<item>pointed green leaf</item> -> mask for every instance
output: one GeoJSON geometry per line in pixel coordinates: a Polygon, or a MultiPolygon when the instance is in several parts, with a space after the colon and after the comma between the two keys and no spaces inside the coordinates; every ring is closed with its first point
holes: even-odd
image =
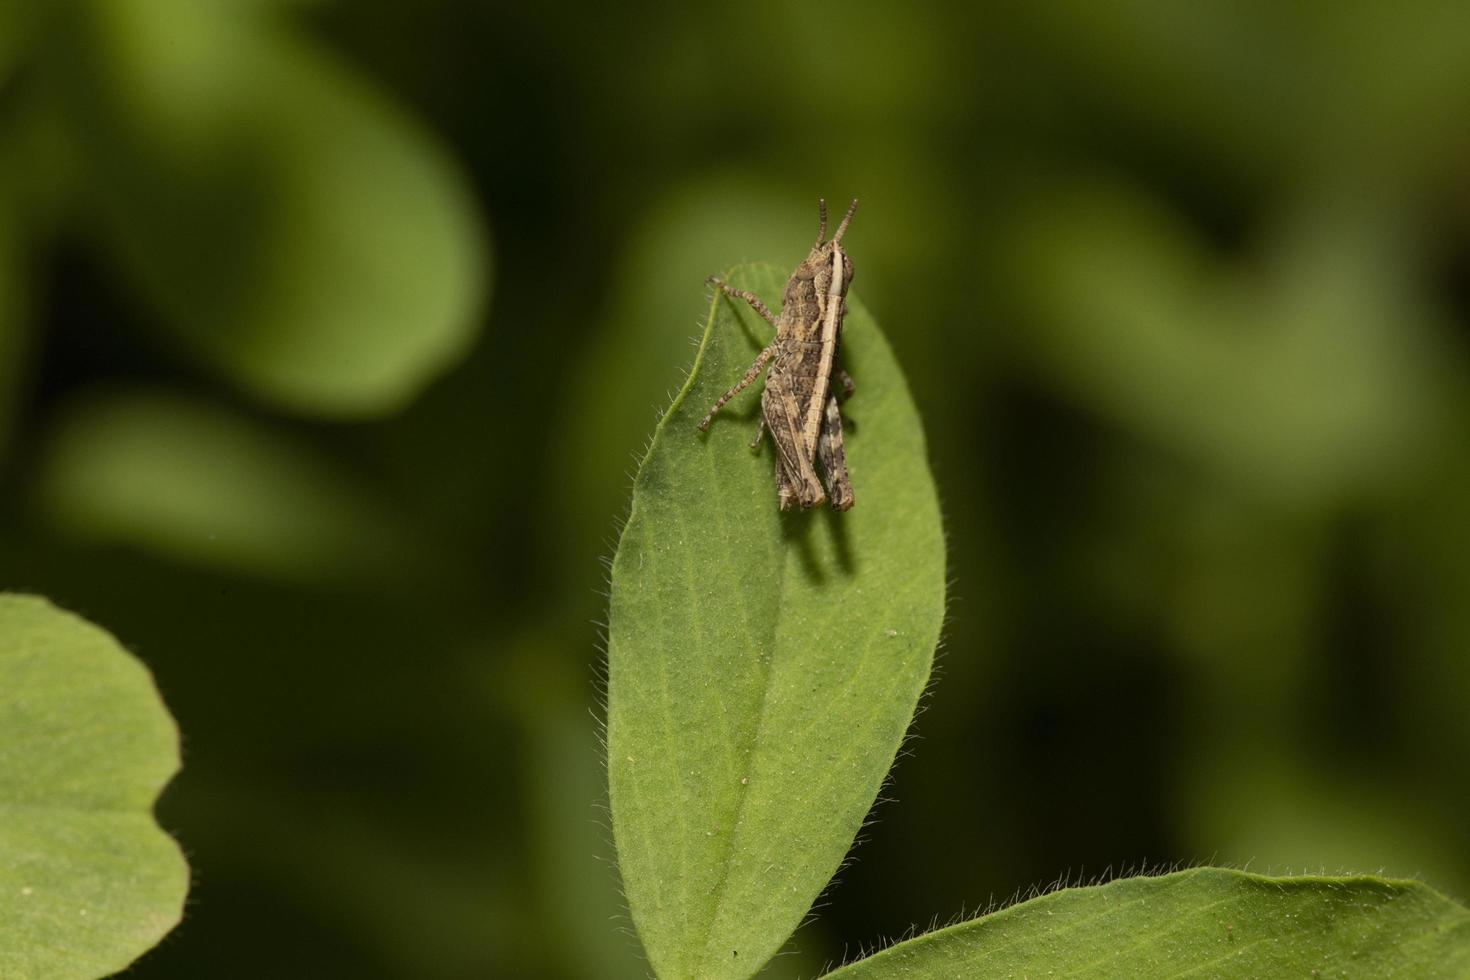
{"type": "MultiPolygon", "coordinates": [[[[943,616],[945,559],[940,519],[919,419],[890,349],[862,305],[850,297],[842,357],[858,388],[846,405],[848,459],[857,505],[849,512],[778,513],[769,444],[758,455],[749,449],[759,384],[729,404],[705,436],[695,426],[710,404],[743,373],[770,334],[770,327],[737,301],[715,297],[691,376],[660,424],[636,479],[632,508],[612,566],[609,642],[608,741],[612,817],[619,863],[634,921],[655,970],[663,980],[747,978],[781,947],[838,867],[893,762],[928,675],[943,616]]],[[[729,278],[777,304],[786,274],[763,265],[738,267],[729,278]]]]}
{"type": "Polygon", "coordinates": [[[1101,886],[1066,889],[896,945],[828,975],[833,980],[936,980],[975,976],[999,980],[1047,977],[1104,978],[1332,978],[1336,980],[1376,980],[1387,977],[1445,980],[1470,977],[1470,912],[1421,883],[1364,876],[1275,878],[1222,869],[1200,868],[1157,877],[1121,879],[1101,886]]]}
{"type": "Polygon", "coordinates": [[[116,973],[155,944],[179,921],[189,873],[177,846],[155,823],[151,811],[155,798],[179,766],[177,731],[146,669],[104,631],[33,596],[0,595],[0,975],[10,980],[82,980],[116,973]]]}

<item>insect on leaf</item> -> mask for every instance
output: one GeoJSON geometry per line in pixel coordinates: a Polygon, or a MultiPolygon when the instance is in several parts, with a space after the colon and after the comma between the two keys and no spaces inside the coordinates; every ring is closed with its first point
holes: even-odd
{"type": "MultiPolygon", "coordinates": [[[[705,437],[693,432],[702,414],[769,340],[770,327],[743,303],[715,295],[691,376],[661,421],[636,479],[632,507],[612,568],[609,644],[608,739],[612,818],[619,863],[633,919],[656,973],[664,980],[742,978],[753,975],[784,943],[842,862],[893,761],[929,674],[943,614],[945,557],[939,512],[917,413],[889,348],[862,305],[850,297],[842,355],[859,388],[844,410],[849,420],[847,463],[860,506],[846,513],[818,510],[781,514],[774,505],[771,449],[749,450],[760,393],[753,385],[722,410],[705,437]]],[[[768,265],[733,269],[728,281],[776,303],[786,274],[768,265]]]]}

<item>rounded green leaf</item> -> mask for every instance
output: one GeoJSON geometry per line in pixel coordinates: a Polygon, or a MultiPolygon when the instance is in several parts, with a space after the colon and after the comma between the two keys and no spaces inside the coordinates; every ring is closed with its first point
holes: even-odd
{"type": "Polygon", "coordinates": [[[429,136],[370,86],[252,4],[198,4],[189,0],[91,0],[77,5],[66,36],[71,56],[64,69],[68,102],[84,157],[100,236],[179,342],[258,395],[294,411],[335,417],[393,412],[466,351],[476,329],[487,260],[471,195],[456,169],[429,136]]]}
{"type": "Polygon", "coordinates": [[[146,668],[104,631],[33,596],[0,595],[0,854],[0,975],[9,980],[82,980],[116,973],[154,945],[179,921],[189,873],[178,847],[156,824],[150,811],[159,792],[179,767],[178,734],[146,668]]]}
{"type": "Polygon", "coordinates": [[[956,977],[983,977],[995,980],[1047,977],[1111,978],[1332,978],[1336,980],[1377,980],[1387,977],[1445,980],[1470,977],[1470,912],[1421,883],[1365,876],[1276,878],[1216,868],[1200,868],[1157,877],[1121,879],[1101,886],[1064,889],[968,922],[901,943],[828,975],[833,980],[946,980],[956,977]]]}
{"type": "MultiPolygon", "coordinates": [[[[659,426],[636,479],[632,507],[612,567],[609,645],[608,742],[612,819],[618,859],[632,916],[654,969],[663,980],[748,978],[781,947],[839,866],[894,760],[929,673],[943,615],[945,560],[940,518],[919,419],[897,365],[870,315],[851,297],[841,355],[858,388],[846,405],[848,462],[857,504],[849,512],[778,513],[770,448],[750,451],[759,384],[728,405],[705,436],[695,426],[710,404],[743,373],[770,335],[770,328],[743,305],[715,297],[693,371],[659,426]]],[[[741,266],[729,278],[776,303],[786,276],[771,266],[741,266]]]]}

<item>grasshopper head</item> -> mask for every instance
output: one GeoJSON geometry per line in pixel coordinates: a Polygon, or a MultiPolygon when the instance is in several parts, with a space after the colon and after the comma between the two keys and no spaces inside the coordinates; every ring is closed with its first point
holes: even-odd
{"type": "Polygon", "coordinates": [[[825,200],[819,200],[819,232],[817,240],[803,265],[813,270],[820,291],[825,294],[831,283],[835,254],[842,270],[842,280],[840,284],[840,295],[845,296],[853,274],[853,265],[841,245],[841,240],[847,230],[859,201],[853,199],[844,217],[830,240],[826,240],[827,213],[825,200]]]}

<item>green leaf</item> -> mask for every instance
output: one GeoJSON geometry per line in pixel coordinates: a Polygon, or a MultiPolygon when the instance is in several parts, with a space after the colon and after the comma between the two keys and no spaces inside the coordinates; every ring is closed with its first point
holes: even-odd
{"type": "Polygon", "coordinates": [[[146,669],[104,631],[38,597],[0,594],[0,779],[0,975],[10,980],[66,980],[106,976],[123,968],[155,944],[178,922],[188,884],[188,869],[175,843],[156,825],[150,810],[162,787],[179,768],[178,733],[146,669]]]}
{"type": "Polygon", "coordinates": [[[1006,270],[997,280],[1017,292],[1017,321],[1032,321],[1017,338],[1047,381],[1106,418],[1163,444],[1184,459],[1197,460],[1259,494],[1297,505],[1391,486],[1420,454],[1444,413],[1451,381],[1439,366],[1451,362],[1427,308],[1415,297],[1391,216],[1360,202],[1328,197],[1326,206],[1304,210],[1263,245],[1255,263],[1244,269],[1225,263],[1181,217],[1135,187],[1097,183],[1053,186],[1002,235],[1006,270]]]}
{"type": "MultiPolygon", "coordinates": [[[[943,616],[945,560],[940,518],[919,419],[889,348],[862,305],[851,297],[842,356],[858,387],[846,406],[848,459],[857,505],[850,511],[780,515],[776,506],[771,451],[750,452],[759,384],[724,409],[706,437],[695,426],[714,399],[742,375],[770,334],[770,327],[737,301],[715,297],[690,378],[660,423],[636,480],[632,506],[612,567],[609,647],[608,742],[612,822],[628,903],[652,965],[664,980],[750,977],[780,948],[837,869],[887,774],[927,680],[943,616]]],[[[777,303],[786,276],[772,266],[735,268],[729,279],[777,303]]]]}
{"type": "Polygon", "coordinates": [[[51,434],[40,462],[35,495],[45,519],[77,538],[91,542],[138,547],[191,564],[316,585],[362,584],[401,571],[414,555],[412,545],[387,508],[357,479],[267,426],[223,408],[161,391],[134,390],[93,393],[70,402],[51,434]]]}
{"type": "Polygon", "coordinates": [[[464,354],[477,328],[488,261],[471,194],[460,174],[431,137],[368,84],[252,4],[200,4],[187,0],[87,0],[59,34],[67,40],[66,102],[83,153],[101,238],[181,344],[259,396],[297,412],[346,417],[393,412],[464,354]]]}
{"type": "Polygon", "coordinates": [[[1101,886],[1066,889],[896,945],[828,975],[833,980],[919,980],[973,976],[998,979],[1034,977],[1115,978],[1262,978],[1311,977],[1371,980],[1392,976],[1431,980],[1470,977],[1470,912],[1421,883],[1365,876],[1276,878],[1216,868],[1200,868],[1157,877],[1121,879],[1101,886]]]}

